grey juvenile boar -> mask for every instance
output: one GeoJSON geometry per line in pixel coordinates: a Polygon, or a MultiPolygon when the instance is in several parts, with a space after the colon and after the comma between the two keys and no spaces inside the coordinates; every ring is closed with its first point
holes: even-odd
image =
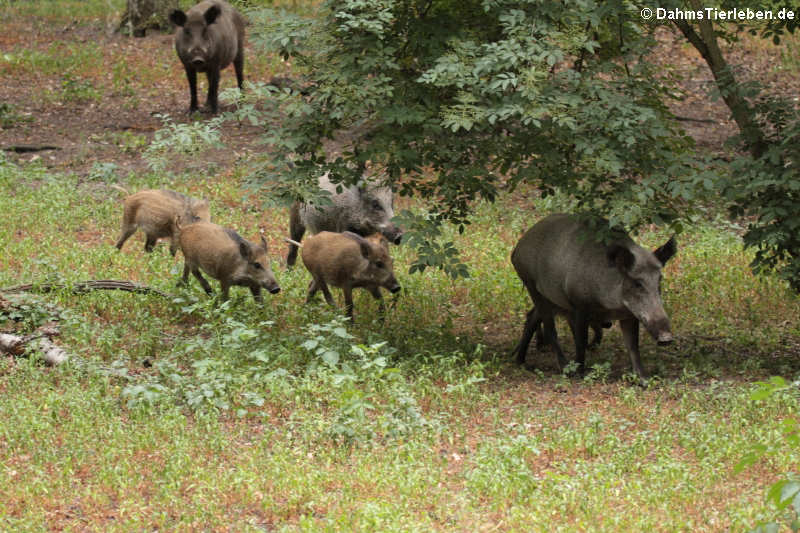
{"type": "Polygon", "coordinates": [[[677,250],[674,238],[652,252],[637,245],[623,232],[610,246],[592,239],[588,228],[568,214],[555,214],[547,217],[529,229],[513,250],[511,260],[535,305],[528,314],[522,337],[515,350],[518,364],[524,363],[530,339],[541,323],[544,327],[544,337],[553,346],[562,369],[567,363],[557,341],[554,320],[556,313],[568,316],[572,326],[578,367],[582,371],[584,367],[589,325],[598,325],[619,319],[625,345],[629,353],[634,371],[643,381],[647,377],[640,361],[638,336],[640,321],[659,345],[672,343],[673,337],[660,294],[661,269],[677,250]]]}
{"type": "Polygon", "coordinates": [[[327,285],[341,288],[344,294],[347,316],[353,318],[352,289],[359,287],[366,288],[380,303],[381,317],[384,310],[383,301],[380,292],[381,286],[394,294],[401,289],[393,273],[393,262],[388,250],[388,241],[380,234],[374,234],[365,238],[352,232],[336,233],[323,231],[307,239],[302,251],[302,261],[313,277],[308,290],[307,302],[311,300],[318,290],[322,290],[326,301],[333,307],[335,304],[327,285]]]}
{"type": "Polygon", "coordinates": [[[178,28],[175,39],[177,53],[185,69],[190,89],[190,113],[198,110],[197,87],[197,72],[205,72],[208,80],[208,88],[207,105],[212,113],[218,113],[218,90],[221,70],[233,62],[239,89],[243,89],[244,43],[245,20],[233,7],[223,0],[204,0],[191,8],[186,12],[179,10],[172,11],[169,18],[178,28]]]}
{"type": "Polygon", "coordinates": [[[228,300],[231,285],[248,287],[257,303],[262,301],[261,291],[262,287],[274,294],[279,292],[280,288],[270,267],[267,254],[268,246],[262,235],[260,245],[256,245],[243,238],[234,231],[209,222],[199,222],[183,226],[177,220],[176,225],[179,229],[179,241],[185,260],[181,284],[187,284],[189,271],[195,276],[207,294],[212,294],[212,290],[206,279],[202,276],[201,271],[220,281],[222,300],[228,300]]]}
{"type": "MultiPolygon", "coordinates": [[[[393,194],[391,188],[372,181],[366,181],[346,188],[337,194],[335,185],[329,180],[328,175],[324,174],[319,179],[319,187],[331,193],[332,205],[323,205],[318,208],[308,203],[295,203],[290,209],[290,235],[292,240],[300,242],[307,229],[312,235],[323,231],[338,232],[348,231],[364,236],[380,232],[392,243],[397,244],[401,242],[403,231],[391,222],[393,215],[393,194]]],[[[291,267],[295,264],[298,251],[298,247],[290,242],[287,258],[287,266],[291,267]]]]}
{"type": "MultiPolygon", "coordinates": [[[[116,247],[120,250],[128,238],[140,229],[146,234],[145,251],[150,253],[159,238],[170,238],[170,253],[174,256],[178,245],[175,237],[174,219],[179,216],[185,223],[200,221],[210,222],[209,202],[205,200],[192,198],[176,192],[167,190],[144,190],[128,196],[124,201],[124,209],[121,232],[116,247]]],[[[126,193],[121,187],[115,187],[126,193]]]]}

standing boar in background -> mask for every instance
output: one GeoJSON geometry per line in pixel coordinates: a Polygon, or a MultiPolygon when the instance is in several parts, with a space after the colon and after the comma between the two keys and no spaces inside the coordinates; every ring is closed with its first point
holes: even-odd
{"type": "Polygon", "coordinates": [[[522,337],[515,350],[518,364],[524,363],[528,345],[539,325],[543,324],[545,340],[552,345],[562,369],[566,366],[566,360],[557,341],[554,319],[556,314],[568,315],[573,331],[577,363],[581,372],[584,368],[589,326],[619,319],[625,345],[630,355],[633,369],[641,380],[648,378],[641,364],[639,350],[639,322],[643,325],[660,346],[673,341],[669,320],[664,309],[660,294],[661,271],[663,266],[677,252],[674,237],[653,253],[635,244],[628,235],[620,232],[615,241],[608,245],[593,239],[589,228],[571,215],[554,213],[532,227],[520,240],[512,252],[511,260],[533,301],[534,307],[528,314],[522,337]]]}
{"type": "MultiPolygon", "coordinates": [[[[349,231],[362,236],[381,233],[392,243],[399,244],[403,234],[402,230],[391,222],[393,215],[393,194],[391,188],[372,180],[367,180],[360,183],[343,189],[341,193],[336,193],[336,186],[330,180],[327,173],[319,177],[319,187],[331,193],[331,204],[317,207],[312,204],[296,202],[290,209],[290,235],[292,240],[300,242],[307,229],[312,235],[323,231],[336,232],[349,231]]],[[[295,264],[298,251],[297,245],[289,243],[287,266],[291,267],[295,264]]]]}
{"type": "Polygon", "coordinates": [[[185,69],[190,89],[190,113],[198,110],[197,89],[197,72],[205,72],[208,80],[208,88],[207,105],[212,113],[218,113],[218,90],[221,70],[233,62],[239,89],[243,89],[244,43],[244,34],[245,20],[236,10],[223,0],[204,0],[191,8],[186,12],[174,9],[169,18],[178,28],[175,39],[175,46],[179,57],[185,69]]]}
{"type": "MultiPolygon", "coordinates": [[[[121,234],[115,246],[120,250],[128,238],[134,234],[138,228],[146,233],[145,251],[150,253],[159,238],[170,238],[170,253],[174,256],[178,245],[175,233],[174,221],[177,215],[186,223],[201,221],[210,222],[209,204],[207,200],[195,199],[173,191],[165,190],[144,190],[131,195],[125,198],[121,234]]],[[[128,194],[127,190],[114,185],[114,187],[128,194]]]]}
{"type": "Polygon", "coordinates": [[[383,317],[384,306],[380,290],[381,286],[394,294],[401,289],[393,273],[393,262],[388,249],[388,242],[383,235],[376,233],[365,238],[352,232],[336,233],[323,231],[309,238],[303,246],[302,261],[313,277],[308,289],[307,302],[311,300],[318,290],[322,290],[326,302],[332,306],[336,306],[328,287],[330,285],[341,288],[344,295],[347,316],[353,319],[353,310],[352,289],[359,287],[366,288],[380,303],[380,316],[383,317]]]}
{"type": "Polygon", "coordinates": [[[265,288],[272,294],[278,293],[280,289],[269,264],[267,243],[262,234],[260,245],[256,245],[238,235],[235,231],[208,222],[199,222],[183,226],[178,218],[175,223],[179,236],[179,243],[185,259],[183,274],[180,283],[188,284],[189,271],[195,276],[207,294],[212,295],[212,290],[208,282],[201,274],[201,270],[221,282],[221,295],[223,302],[229,298],[229,290],[232,285],[248,287],[257,302],[262,302],[261,289],[265,288]]]}

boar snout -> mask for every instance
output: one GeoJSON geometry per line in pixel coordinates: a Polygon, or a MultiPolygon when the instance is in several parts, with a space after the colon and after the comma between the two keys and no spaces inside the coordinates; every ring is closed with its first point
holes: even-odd
{"type": "Polygon", "coordinates": [[[672,333],[668,331],[664,331],[658,336],[656,340],[659,346],[663,346],[671,344],[674,340],[672,333]]]}
{"type": "Polygon", "coordinates": [[[392,293],[396,293],[400,291],[401,290],[401,286],[395,282],[395,284],[389,287],[388,290],[392,293]]]}
{"type": "Polygon", "coordinates": [[[280,290],[281,290],[279,286],[275,285],[276,286],[270,287],[272,288],[266,287],[268,291],[272,294],[276,294],[280,292],[280,290]]]}
{"type": "Polygon", "coordinates": [[[398,245],[402,242],[403,230],[399,227],[392,223],[388,223],[380,226],[380,232],[387,240],[393,244],[398,245]]]}

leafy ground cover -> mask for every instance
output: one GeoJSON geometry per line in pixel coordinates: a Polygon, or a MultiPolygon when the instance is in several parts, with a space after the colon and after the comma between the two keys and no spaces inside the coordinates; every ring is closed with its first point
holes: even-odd
{"type": "MultiPolygon", "coordinates": [[[[171,297],[110,292],[75,295],[66,290],[40,296],[0,295],[0,330],[25,334],[50,321],[60,325],[59,343],[74,355],[68,364],[48,369],[37,357],[0,359],[0,524],[6,530],[455,531],[743,530],[777,513],[763,501],[767,485],[787,472],[798,472],[798,449],[786,448],[737,473],[733,466],[755,445],[781,443],[779,421],[799,414],[796,389],[752,401],[753,382],[776,374],[796,379],[800,352],[800,300],[775,279],[751,276],[735,225],[714,216],[679,237],[679,253],[665,269],[664,298],[678,341],[666,349],[643,337],[643,365],[658,377],[645,389],[632,383],[627,357],[616,327],[588,357],[590,372],[582,378],[559,375],[551,352],[530,353],[534,373],[513,366],[510,355],[529,303],[507,257],[524,230],[548,212],[570,209],[567,203],[521,189],[480,207],[465,235],[453,235],[471,271],[470,279],[454,281],[436,271],[408,275],[410,250],[392,247],[403,290],[384,324],[372,319],[378,309],[367,294],[356,297],[356,325],[349,325],[323,303],[303,305],[308,276],[301,267],[287,272],[282,265],[288,213],[242,187],[261,130],[244,122],[190,121],[180,114],[188,104],[185,83],[166,35],[134,40],[105,35],[107,10],[89,8],[78,18],[66,8],[41,14],[33,2],[19,2],[3,21],[0,102],[7,104],[0,144],[60,144],[58,152],[1,156],[0,168],[0,286],[53,281],[67,285],[87,279],[127,279],[158,288],[171,297]],[[256,305],[247,291],[234,289],[230,304],[216,306],[197,286],[175,287],[183,263],[162,246],[145,255],[139,234],[120,253],[114,248],[121,217],[121,193],[108,184],[116,182],[131,190],[161,186],[210,199],[214,220],[252,238],[264,227],[282,292],[256,305]],[[63,47],[80,55],[65,73],[48,65],[63,47]],[[200,151],[175,150],[187,135],[200,151]],[[27,76],[28,98],[18,96],[27,76]]],[[[290,68],[274,58],[252,57],[247,63],[252,79],[263,79],[290,68]]],[[[637,240],[652,248],[667,237],[650,227],[637,240]]],[[[559,324],[567,353],[572,351],[565,326],[559,324]]],[[[415,201],[400,199],[401,208],[417,209],[415,201]]]]}

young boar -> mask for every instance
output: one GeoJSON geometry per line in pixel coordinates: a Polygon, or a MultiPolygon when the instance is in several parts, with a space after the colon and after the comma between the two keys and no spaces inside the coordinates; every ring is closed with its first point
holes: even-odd
{"type": "Polygon", "coordinates": [[[264,288],[274,294],[279,292],[280,288],[270,267],[267,254],[268,246],[262,235],[260,245],[256,245],[243,238],[234,231],[208,222],[199,222],[183,226],[176,220],[179,231],[179,241],[185,260],[181,284],[188,284],[188,277],[190,270],[197,279],[207,294],[212,294],[212,290],[208,282],[201,274],[201,270],[220,281],[222,300],[228,300],[231,285],[248,287],[257,302],[262,302],[261,289],[264,288]]]}
{"type": "Polygon", "coordinates": [[[625,345],[629,353],[634,371],[643,381],[647,376],[640,362],[638,337],[640,321],[660,346],[673,341],[669,320],[664,309],[660,294],[661,269],[676,251],[674,238],[652,252],[635,244],[628,235],[620,232],[615,241],[608,245],[591,238],[590,230],[576,218],[566,214],[555,214],[547,217],[532,227],[521,239],[512,252],[511,261],[533,300],[534,308],[529,312],[522,337],[515,350],[518,363],[524,363],[529,342],[541,323],[544,327],[544,337],[553,347],[562,368],[567,364],[557,340],[553,319],[557,313],[569,316],[575,342],[576,361],[581,371],[584,367],[589,325],[598,325],[619,319],[625,345]]]}
{"type": "MultiPolygon", "coordinates": [[[[173,191],[165,190],[144,190],[128,196],[124,201],[124,210],[122,224],[121,235],[115,246],[120,250],[128,238],[140,228],[146,234],[145,251],[150,253],[159,238],[170,238],[170,253],[174,256],[177,249],[177,241],[175,237],[174,219],[177,215],[186,223],[201,221],[210,222],[209,204],[207,200],[195,199],[173,191]]],[[[127,193],[123,188],[117,188],[127,193]]]]}
{"type": "Polygon", "coordinates": [[[362,287],[369,291],[375,299],[380,300],[380,311],[382,317],[384,309],[380,286],[396,294],[401,288],[393,274],[393,262],[388,250],[388,241],[380,234],[374,234],[365,238],[352,232],[336,233],[323,231],[307,239],[302,251],[302,261],[313,277],[308,290],[307,302],[311,300],[318,290],[322,290],[328,304],[336,306],[327,285],[341,288],[344,295],[347,316],[353,319],[353,309],[352,292],[353,288],[362,287]]]}
{"type": "MultiPolygon", "coordinates": [[[[347,187],[340,193],[336,193],[336,186],[329,180],[328,173],[319,177],[319,187],[331,193],[331,204],[317,207],[308,203],[295,203],[290,209],[290,235],[292,240],[300,242],[307,228],[312,235],[323,231],[336,232],[348,231],[364,236],[381,232],[391,243],[400,244],[404,232],[390,221],[393,216],[393,194],[391,188],[369,180],[357,185],[347,187]]],[[[295,265],[298,250],[296,245],[289,243],[287,267],[295,265]]]]}
{"type": "Polygon", "coordinates": [[[190,113],[198,110],[197,89],[197,72],[205,72],[208,80],[208,88],[207,105],[212,113],[218,113],[218,90],[221,70],[233,63],[239,89],[243,89],[244,43],[245,20],[233,7],[223,0],[204,0],[191,8],[186,12],[179,10],[172,11],[169,18],[178,28],[175,39],[177,53],[185,69],[190,89],[190,113]]]}

